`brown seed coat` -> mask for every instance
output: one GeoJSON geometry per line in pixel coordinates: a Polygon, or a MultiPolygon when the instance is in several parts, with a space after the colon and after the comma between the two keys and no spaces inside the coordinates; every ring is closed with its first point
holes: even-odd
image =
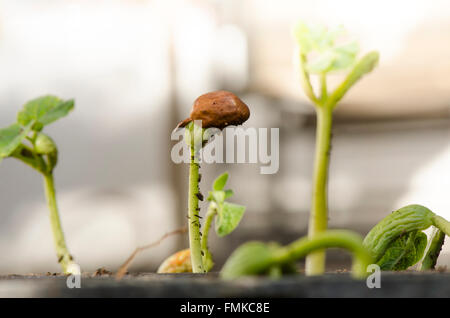
{"type": "Polygon", "coordinates": [[[213,127],[221,129],[231,125],[240,125],[246,121],[250,115],[249,107],[233,93],[226,91],[215,91],[202,95],[195,100],[190,116],[190,117],[184,120],[178,124],[177,128],[184,127],[192,121],[202,120],[202,128],[211,128],[213,127]]]}

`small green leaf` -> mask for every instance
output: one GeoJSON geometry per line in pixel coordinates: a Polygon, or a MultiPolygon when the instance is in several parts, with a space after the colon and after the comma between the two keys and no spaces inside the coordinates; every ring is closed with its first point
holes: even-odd
{"type": "Polygon", "coordinates": [[[351,87],[357,82],[365,75],[369,73],[375,68],[379,61],[379,52],[373,51],[364,56],[353,68],[346,78],[330,97],[330,103],[334,105],[341,100],[351,87]]]}
{"type": "Polygon", "coordinates": [[[326,73],[334,71],[338,71],[346,69],[353,65],[355,62],[359,49],[357,42],[352,42],[347,44],[340,46],[332,48],[332,47],[324,51],[315,58],[308,62],[306,66],[307,71],[312,74],[317,74],[326,73]]]}
{"type": "Polygon", "coordinates": [[[229,176],[228,172],[223,173],[223,174],[216,178],[213,184],[213,190],[218,191],[223,190],[225,186],[229,176]]]}
{"type": "Polygon", "coordinates": [[[217,177],[213,184],[213,191],[210,191],[207,200],[209,201],[213,201],[220,205],[220,204],[224,202],[224,200],[232,196],[234,191],[230,190],[222,190],[225,186],[229,176],[228,172],[226,172],[221,175],[217,177]]]}
{"type": "Polygon", "coordinates": [[[331,71],[337,71],[346,69],[354,64],[356,60],[357,55],[359,51],[359,47],[358,42],[354,41],[338,47],[334,48],[333,51],[336,57],[331,68],[331,71]]]}
{"type": "Polygon", "coordinates": [[[329,49],[333,47],[336,39],[345,33],[345,31],[342,26],[340,26],[334,29],[329,29],[322,25],[306,24],[300,21],[294,28],[294,36],[296,39],[301,51],[301,53],[306,55],[312,51],[317,51],[322,52],[329,49]]]}
{"type": "Polygon", "coordinates": [[[217,235],[221,237],[225,236],[232,232],[238,225],[245,211],[245,206],[238,205],[232,203],[224,202],[220,207],[219,205],[218,214],[215,223],[215,227],[217,235]]]}
{"type": "Polygon", "coordinates": [[[22,127],[18,124],[14,124],[6,128],[0,129],[0,158],[4,158],[9,156],[20,146],[22,142],[27,136],[31,129],[33,122],[30,122],[27,127],[22,127]]]}
{"type": "Polygon", "coordinates": [[[234,195],[234,194],[233,190],[229,189],[224,191],[225,193],[225,199],[227,199],[232,196],[234,195]]]}
{"type": "Polygon", "coordinates": [[[304,23],[302,22],[298,22],[294,29],[294,35],[296,39],[302,53],[302,54],[306,54],[310,52],[313,48],[313,40],[311,39],[309,27],[304,23]]]}
{"type": "Polygon", "coordinates": [[[48,95],[46,96],[40,97],[30,101],[24,105],[23,109],[18,113],[18,123],[24,126],[28,125],[31,121],[35,121],[37,123],[33,126],[33,130],[40,131],[44,126],[49,124],[55,121],[60,118],[65,116],[73,109],[74,105],[74,101],[72,100],[64,101],[59,98],[55,96],[48,95]]]}
{"type": "MultiPolygon", "coordinates": [[[[299,22],[294,30],[294,34],[300,49],[300,64],[302,71],[302,83],[308,80],[309,74],[325,74],[330,72],[344,70],[355,64],[357,55],[359,51],[359,44],[355,41],[341,45],[336,45],[337,39],[346,33],[342,25],[337,28],[329,29],[320,25],[309,25],[299,22]]],[[[315,99],[310,91],[310,84],[307,83],[305,90],[313,101],[315,99]]]]}
{"type": "Polygon", "coordinates": [[[47,125],[61,118],[66,116],[74,107],[74,100],[69,100],[60,104],[45,114],[45,115],[40,118],[39,122],[43,124],[43,125],[47,125]]]}

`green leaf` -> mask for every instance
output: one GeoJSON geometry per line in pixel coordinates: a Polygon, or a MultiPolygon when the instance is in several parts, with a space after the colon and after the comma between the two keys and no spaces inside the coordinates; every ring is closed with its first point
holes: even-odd
{"type": "Polygon", "coordinates": [[[213,184],[213,191],[210,191],[207,200],[216,202],[219,205],[224,202],[224,200],[232,196],[234,191],[230,190],[222,190],[225,186],[229,176],[228,172],[226,172],[216,178],[213,184]]]}
{"type": "Polygon", "coordinates": [[[69,100],[60,104],[48,112],[43,116],[40,118],[39,122],[43,124],[43,125],[47,125],[61,118],[66,116],[69,112],[73,110],[74,106],[74,100],[69,100]]]}
{"type": "Polygon", "coordinates": [[[379,52],[373,51],[364,56],[353,68],[346,78],[342,83],[334,92],[330,97],[329,103],[332,105],[336,105],[338,101],[340,101],[352,86],[357,82],[365,75],[371,72],[375,68],[379,61],[379,52]]]}
{"type": "Polygon", "coordinates": [[[225,199],[227,199],[232,196],[234,195],[234,194],[233,190],[229,189],[224,191],[225,193],[225,199]]]}
{"type": "Polygon", "coordinates": [[[331,71],[337,71],[341,70],[346,69],[354,64],[356,60],[357,55],[359,51],[359,45],[355,40],[354,42],[348,43],[344,45],[334,48],[333,51],[336,57],[331,68],[331,71]]]}
{"type": "Polygon", "coordinates": [[[6,128],[0,129],[0,158],[4,158],[9,156],[20,146],[22,142],[27,136],[30,131],[32,126],[34,122],[30,122],[26,127],[22,127],[18,124],[14,124],[6,128]]]}
{"type": "Polygon", "coordinates": [[[359,44],[355,41],[341,45],[336,45],[337,39],[346,33],[342,25],[337,28],[329,29],[320,25],[308,25],[300,21],[294,29],[294,34],[300,49],[300,55],[301,77],[304,88],[311,100],[315,101],[315,97],[310,86],[309,79],[309,74],[324,74],[335,71],[339,71],[347,69],[355,64],[357,55],[359,51],[359,44]]]}
{"type": "Polygon", "coordinates": [[[377,263],[383,271],[398,271],[405,270],[419,262],[423,256],[427,243],[427,237],[422,231],[413,231],[401,236],[391,243],[381,259],[377,263]]]}
{"type": "Polygon", "coordinates": [[[223,174],[216,178],[213,184],[213,190],[218,191],[223,190],[225,186],[229,176],[228,172],[223,173],[223,174]]]}
{"type": "Polygon", "coordinates": [[[356,59],[359,49],[357,42],[353,42],[340,46],[328,49],[324,51],[318,56],[307,63],[306,68],[309,73],[316,74],[326,73],[334,71],[338,71],[346,69],[353,65],[355,63],[356,59]]]}
{"type": "Polygon", "coordinates": [[[46,96],[40,97],[30,101],[24,105],[23,109],[19,112],[17,120],[23,126],[28,125],[31,121],[35,121],[35,125],[33,127],[34,130],[41,130],[44,126],[49,124],[67,115],[74,107],[74,101],[72,100],[64,101],[59,98],[55,96],[48,95],[46,96]]]}
{"type": "Polygon", "coordinates": [[[221,237],[225,236],[232,232],[238,225],[245,211],[246,207],[244,206],[226,202],[222,202],[224,203],[219,207],[218,212],[215,223],[215,227],[217,235],[221,237]]]}
{"type": "Polygon", "coordinates": [[[327,51],[322,54],[316,58],[306,64],[306,70],[310,73],[314,73],[318,74],[328,72],[332,67],[332,66],[336,59],[336,56],[331,51],[327,51]]]}
{"type": "Polygon", "coordinates": [[[333,47],[336,39],[345,33],[344,27],[340,26],[333,29],[329,29],[322,25],[307,24],[303,22],[299,22],[294,28],[294,35],[300,48],[301,53],[305,55],[313,51],[317,51],[322,52],[329,49],[333,47]]]}

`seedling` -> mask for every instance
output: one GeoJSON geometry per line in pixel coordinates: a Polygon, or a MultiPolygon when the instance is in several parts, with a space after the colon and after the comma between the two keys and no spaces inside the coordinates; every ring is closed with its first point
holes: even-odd
{"type": "MultiPolygon", "coordinates": [[[[331,135],[332,127],[332,114],[338,103],[355,83],[359,81],[363,76],[371,72],[379,61],[379,55],[376,51],[368,53],[357,61],[359,47],[356,42],[337,44],[338,39],[345,33],[342,28],[331,30],[321,26],[311,26],[300,22],[295,28],[294,33],[298,46],[298,56],[301,84],[306,95],[313,103],[315,107],[317,120],[315,157],[313,177],[313,196],[308,231],[309,238],[313,238],[318,234],[326,230],[328,221],[327,191],[328,171],[330,156],[331,135]],[[331,93],[327,85],[327,77],[336,72],[349,70],[344,80],[331,93]],[[320,84],[317,94],[314,89],[311,80],[311,76],[316,76],[320,84]]],[[[317,251],[306,257],[306,274],[311,275],[323,274],[325,267],[325,251],[317,251]]]]}
{"type": "MultiPolygon", "coordinates": [[[[233,125],[240,125],[248,119],[250,115],[249,108],[235,94],[225,91],[216,91],[199,96],[194,103],[193,108],[189,117],[178,124],[177,128],[186,127],[185,141],[188,145],[190,149],[189,199],[189,208],[188,212],[190,249],[192,268],[193,273],[203,273],[207,271],[203,259],[202,242],[200,229],[201,225],[200,217],[199,200],[203,200],[203,196],[200,192],[199,187],[200,176],[199,171],[199,163],[198,154],[202,147],[208,140],[211,136],[209,128],[223,129],[228,126],[233,125]]],[[[224,203],[213,202],[221,209],[219,205],[224,203]]]]}
{"type": "Polygon", "coordinates": [[[362,278],[367,275],[366,270],[368,265],[372,263],[372,258],[366,249],[362,244],[362,238],[357,234],[348,231],[340,230],[329,230],[317,234],[312,238],[304,237],[286,246],[280,246],[275,243],[249,242],[244,244],[234,251],[225,264],[220,274],[223,279],[234,279],[241,276],[262,275],[269,275],[273,277],[277,277],[288,272],[295,272],[294,262],[315,251],[327,248],[342,248],[347,249],[353,253],[353,258],[352,275],[356,278],[362,278]]]}
{"type": "Polygon", "coordinates": [[[203,260],[206,271],[210,271],[214,265],[211,254],[208,247],[208,242],[209,232],[213,219],[215,223],[215,232],[220,238],[228,235],[236,229],[244,214],[246,208],[244,206],[224,201],[233,195],[233,191],[229,189],[224,191],[224,188],[228,179],[228,173],[224,173],[215,180],[213,186],[213,190],[209,192],[208,201],[210,202],[208,210],[206,214],[205,227],[201,243],[203,254],[203,260]]]}
{"type": "Polygon", "coordinates": [[[410,205],[396,211],[389,215],[374,227],[367,235],[364,240],[364,246],[370,251],[375,262],[379,265],[382,270],[396,271],[401,270],[405,270],[421,261],[423,258],[421,269],[423,270],[434,269],[441,249],[444,242],[445,235],[450,235],[450,222],[435,214],[427,208],[419,205],[410,205]],[[434,231],[427,245],[427,237],[422,231],[434,226],[434,231]]]}
{"type": "Polygon", "coordinates": [[[65,116],[74,108],[74,100],[65,101],[53,96],[48,95],[32,100],[25,104],[22,110],[18,113],[17,122],[7,127],[0,130],[0,162],[5,158],[9,157],[18,159],[31,167],[43,175],[46,198],[48,207],[50,211],[50,220],[55,246],[58,261],[60,264],[64,273],[70,273],[73,261],[66,244],[58,212],[54,183],[53,172],[58,160],[58,150],[53,140],[48,136],[42,133],[44,127],[65,116]]]}
{"type": "MultiPolygon", "coordinates": [[[[208,239],[213,220],[215,224],[215,232],[220,237],[224,237],[234,231],[239,224],[245,212],[245,206],[239,205],[225,201],[233,195],[233,191],[229,189],[224,190],[229,174],[226,172],[214,180],[212,191],[210,191],[207,199],[210,203],[205,217],[204,230],[201,236],[201,249],[202,261],[205,272],[209,272],[213,268],[214,264],[211,253],[208,246],[208,239]]],[[[190,250],[186,249],[178,252],[166,259],[161,265],[158,270],[159,273],[169,273],[192,272],[192,264],[190,256],[190,250]]]]}

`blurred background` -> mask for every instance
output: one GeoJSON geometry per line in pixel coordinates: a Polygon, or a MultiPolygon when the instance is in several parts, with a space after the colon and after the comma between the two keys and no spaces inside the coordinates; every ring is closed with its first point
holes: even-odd
{"type": "MultiPolygon", "coordinates": [[[[172,164],[170,133],[177,123],[188,116],[193,101],[199,94],[218,89],[230,90],[239,95],[251,108],[251,117],[244,127],[280,128],[280,169],[276,175],[260,175],[258,164],[229,164],[202,165],[202,192],[206,194],[214,178],[225,170],[230,172],[229,186],[236,193],[231,201],[248,206],[239,229],[222,240],[212,235],[211,247],[219,269],[224,260],[237,245],[249,239],[275,240],[286,243],[306,234],[311,192],[315,121],[314,110],[302,93],[294,63],[294,42],[291,31],[297,19],[334,26],[342,24],[361,43],[362,53],[376,48],[381,54],[380,66],[351,90],[336,111],[329,187],[330,227],[352,229],[364,234],[390,212],[408,204],[419,203],[450,220],[450,2],[445,0],[372,1],[294,0],[156,0],[100,1],[0,0],[0,127],[13,123],[17,111],[27,100],[50,93],[65,98],[76,98],[76,109],[70,116],[45,129],[59,146],[60,160],[55,175],[62,221],[69,247],[83,271],[93,271],[100,267],[115,271],[137,246],[147,244],[186,223],[188,166],[172,164]]],[[[0,273],[58,272],[43,191],[41,176],[18,161],[7,159],[0,166],[0,273]]],[[[187,236],[168,238],[159,246],[138,255],[130,271],[153,271],[166,256],[187,246],[187,236]]],[[[330,252],[329,263],[339,267],[348,263],[349,257],[344,253],[330,252]]],[[[450,265],[450,242],[446,243],[438,265],[450,265]]],[[[338,74],[332,84],[342,79],[338,74]]]]}

